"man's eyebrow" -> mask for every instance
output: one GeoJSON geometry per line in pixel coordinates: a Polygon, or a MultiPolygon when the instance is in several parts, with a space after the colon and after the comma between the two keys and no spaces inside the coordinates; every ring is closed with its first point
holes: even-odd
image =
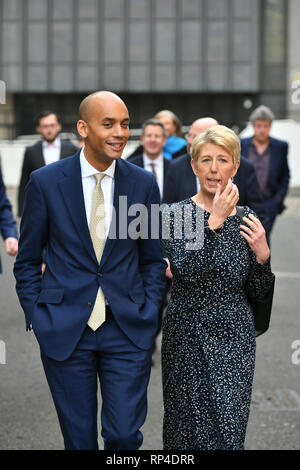
{"type": "MultiPolygon", "coordinates": [[[[104,121],[108,120],[109,121],[116,121],[116,119],[111,117],[104,117],[103,120],[104,121]]],[[[122,122],[125,121],[129,121],[130,119],[131,118],[127,117],[123,119],[122,122]]]]}

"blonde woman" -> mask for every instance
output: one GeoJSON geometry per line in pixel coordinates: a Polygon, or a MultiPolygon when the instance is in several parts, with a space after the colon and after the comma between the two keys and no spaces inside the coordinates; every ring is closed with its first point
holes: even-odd
{"type": "Polygon", "coordinates": [[[274,280],[270,265],[270,253],[263,226],[252,210],[245,206],[246,217],[241,221],[237,213],[238,190],[232,180],[239,168],[240,152],[240,142],[234,132],[226,127],[216,125],[194,139],[191,146],[192,168],[200,183],[200,191],[193,197],[172,205],[166,208],[163,215],[164,231],[169,223],[170,237],[164,240],[165,251],[169,259],[173,278],[171,297],[163,322],[162,359],[164,403],[164,423],[163,440],[165,449],[211,449],[243,449],[249,412],[255,360],[255,335],[253,314],[245,293],[263,298],[274,280]],[[198,226],[197,216],[203,224],[203,244],[196,249],[186,248],[191,233],[178,236],[178,220],[176,228],[176,212],[183,215],[190,212],[194,231],[198,226]]]}

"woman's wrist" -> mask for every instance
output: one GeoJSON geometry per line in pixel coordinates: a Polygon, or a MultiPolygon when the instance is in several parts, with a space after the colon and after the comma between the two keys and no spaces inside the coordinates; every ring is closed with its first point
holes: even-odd
{"type": "Polygon", "coordinates": [[[209,227],[213,230],[215,230],[221,228],[223,226],[224,220],[217,217],[212,214],[211,214],[208,220],[209,227]]]}
{"type": "Polygon", "coordinates": [[[268,254],[267,252],[265,256],[256,256],[256,259],[257,263],[261,264],[265,264],[268,260],[270,257],[270,251],[269,249],[268,254]]]}

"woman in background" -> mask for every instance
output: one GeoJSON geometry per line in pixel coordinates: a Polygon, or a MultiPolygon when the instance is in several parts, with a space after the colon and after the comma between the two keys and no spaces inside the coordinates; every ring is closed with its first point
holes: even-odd
{"type": "Polygon", "coordinates": [[[170,160],[176,158],[181,155],[187,153],[187,144],[186,140],[182,136],[182,126],[181,122],[174,112],[167,110],[162,110],[155,115],[153,119],[157,119],[163,123],[165,127],[167,139],[163,149],[164,157],[170,160]]]}

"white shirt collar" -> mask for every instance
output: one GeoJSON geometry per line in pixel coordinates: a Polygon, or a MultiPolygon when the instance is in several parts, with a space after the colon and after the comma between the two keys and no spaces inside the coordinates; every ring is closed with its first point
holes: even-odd
{"type": "Polygon", "coordinates": [[[43,148],[60,148],[61,144],[61,140],[60,137],[58,137],[50,144],[45,140],[42,141],[43,148]]]}
{"type": "Polygon", "coordinates": [[[81,150],[80,154],[80,158],[81,172],[82,177],[87,177],[100,173],[104,174],[112,178],[114,178],[115,168],[116,164],[116,160],[113,160],[112,164],[104,171],[100,172],[93,167],[87,160],[84,154],[84,146],[81,150]]]}
{"type": "Polygon", "coordinates": [[[160,167],[163,163],[163,154],[160,154],[157,158],[153,160],[151,159],[144,153],[143,155],[144,161],[144,163],[149,164],[154,164],[156,166],[160,165],[160,167]]]}

